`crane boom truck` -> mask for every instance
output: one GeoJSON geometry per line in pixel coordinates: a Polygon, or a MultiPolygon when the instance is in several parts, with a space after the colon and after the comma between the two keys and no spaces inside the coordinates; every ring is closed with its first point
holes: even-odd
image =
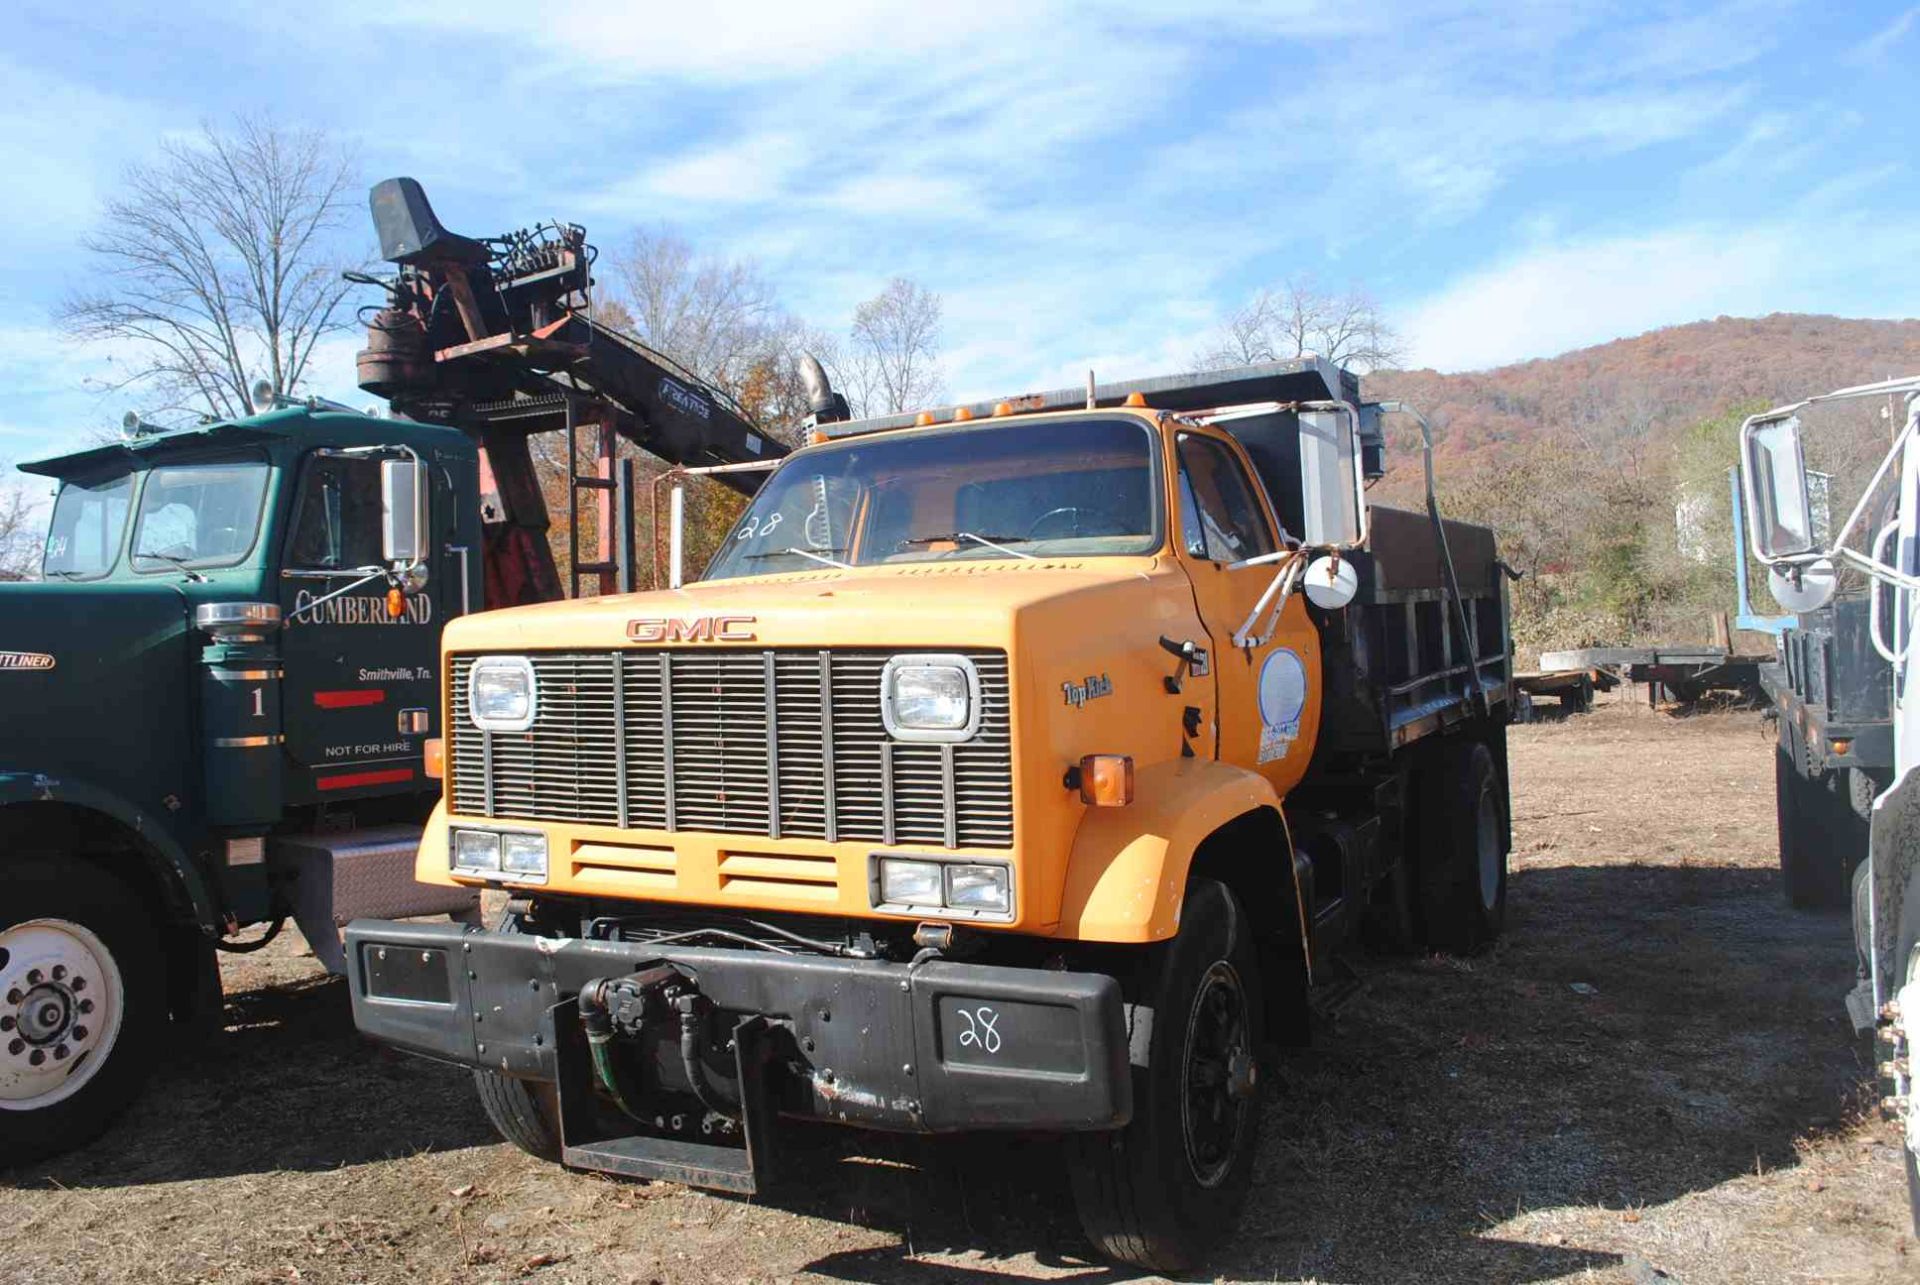
{"type": "MultiPolygon", "coordinates": [[[[379,418],[327,403],[257,396],[260,414],[166,433],[134,428],[125,440],[23,465],[58,482],[40,583],[0,585],[0,1168],[41,1158],[97,1135],[160,1057],[168,1021],[219,1021],[217,948],[251,925],[296,921],[326,966],[345,968],[338,926],[361,915],[478,914],[474,889],[419,884],[411,877],[421,829],[439,788],[422,756],[438,729],[439,634],[447,621],[481,609],[560,596],[526,435],[552,427],[599,422],[674,463],[752,462],[785,453],[713,389],[586,315],[591,252],[579,227],[543,228],[480,242],[444,233],[411,179],[375,187],[372,206],[397,277],[397,305],[376,315],[360,371],[406,418],[379,418]]],[[[613,491],[597,477],[605,530],[613,491]]]]}
{"type": "Polygon", "coordinates": [[[494,612],[455,621],[442,636],[443,797],[424,833],[416,875],[423,883],[506,891],[506,917],[494,928],[368,920],[348,925],[350,989],[360,1029],[396,1047],[473,1069],[480,1100],[502,1135],[533,1154],[579,1168],[754,1193],[773,1177],[783,1116],[906,1132],[1009,1131],[1062,1137],[1085,1230],[1106,1256],[1158,1270],[1195,1263],[1229,1226],[1250,1179],[1268,1048],[1305,1039],[1311,1008],[1346,979],[1335,953],[1366,926],[1386,940],[1473,951],[1502,930],[1509,840],[1506,757],[1512,666],[1504,581],[1490,530],[1440,519],[1429,479],[1427,514],[1369,508],[1364,486],[1385,469],[1379,415],[1348,371],[1312,358],[850,422],[816,369],[812,431],[766,480],[699,581],[649,593],[494,612]]]}
{"type": "MultiPolygon", "coordinates": [[[[1741,426],[1740,465],[1753,555],[1770,568],[1770,587],[1780,604],[1804,615],[1832,601],[1842,569],[1868,576],[1865,640],[1887,667],[1892,713],[1892,781],[1873,795],[1864,848],[1854,827],[1840,824],[1800,840],[1822,846],[1824,859],[1850,872],[1859,981],[1845,1001],[1857,1032],[1873,1037],[1889,1108],[1901,1122],[1909,1197],[1916,1230],[1920,1232],[1920,1100],[1915,1094],[1912,1061],[1920,1023],[1920,771],[1920,690],[1912,649],[1920,618],[1920,376],[1838,390],[1752,416],[1741,426]],[[1880,398],[1902,407],[1891,446],[1839,529],[1822,541],[1816,527],[1799,413],[1811,405],[1880,398]]],[[[1784,846],[1790,809],[1800,807],[1801,782],[1782,773],[1780,802],[1784,846]]],[[[1836,735],[1818,720],[1794,719],[1793,735],[1836,735]]],[[[1816,759],[1847,747],[1824,744],[1805,747],[1816,759]]]]}

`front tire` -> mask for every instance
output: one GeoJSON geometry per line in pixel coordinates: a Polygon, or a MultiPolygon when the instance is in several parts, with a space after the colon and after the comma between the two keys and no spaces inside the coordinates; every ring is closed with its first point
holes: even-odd
{"type": "Polygon", "coordinates": [[[1200,1261],[1233,1224],[1249,1188],[1259,1129],[1257,1049],[1261,1048],[1263,997],[1253,930],[1242,906],[1225,884],[1197,878],[1189,887],[1177,936],[1157,949],[1142,991],[1152,1010],[1147,1065],[1133,1067],[1134,1119],[1121,1130],[1075,1135],[1068,1141],[1071,1185],[1084,1230],[1100,1254],[1125,1264],[1160,1272],[1182,1271],[1200,1261]]]}
{"type": "Polygon", "coordinates": [[[135,1096],[158,1058],[168,1007],[158,932],[139,898],[124,882],[85,862],[32,857],[0,865],[0,1168],[32,1163],[85,1144],[102,1133],[135,1096]]]}
{"type": "Polygon", "coordinates": [[[561,1162],[563,1147],[559,1129],[557,1094],[553,1085],[541,1082],[522,1080],[489,1070],[475,1070],[473,1074],[477,1094],[489,1119],[503,1139],[536,1158],[555,1163],[561,1162]]]}

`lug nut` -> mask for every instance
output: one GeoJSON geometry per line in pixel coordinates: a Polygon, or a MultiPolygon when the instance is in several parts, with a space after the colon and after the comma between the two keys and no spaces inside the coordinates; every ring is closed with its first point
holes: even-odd
{"type": "Polygon", "coordinates": [[[13,1056],[18,1056],[23,1052],[26,1046],[22,1039],[16,1038],[9,1042],[8,1047],[8,1053],[13,1056]]]}
{"type": "Polygon", "coordinates": [[[68,971],[64,965],[55,965],[52,970],[52,976],[55,981],[62,981],[66,979],[68,971]]]}
{"type": "Polygon", "coordinates": [[[63,1061],[69,1056],[70,1051],[67,1045],[63,1043],[57,1046],[54,1051],[55,1061],[63,1061]]]}
{"type": "Polygon", "coordinates": [[[79,1011],[83,1014],[89,1014],[93,1011],[94,1007],[93,1001],[84,999],[79,1002],[78,1007],[79,1011]]]}
{"type": "Polygon", "coordinates": [[[9,989],[7,994],[6,1001],[9,1005],[18,1005],[22,999],[22,993],[17,989],[9,989]]]}
{"type": "Polygon", "coordinates": [[[31,969],[27,975],[27,981],[29,985],[39,985],[44,979],[44,974],[38,969],[31,969]]]}
{"type": "Polygon", "coordinates": [[[29,1056],[29,1061],[31,1065],[37,1067],[43,1065],[46,1059],[46,1052],[42,1049],[34,1049],[29,1056]]]}
{"type": "Polygon", "coordinates": [[[73,1027],[72,1037],[76,1042],[83,1041],[88,1038],[89,1030],[83,1025],[73,1027]]]}
{"type": "Polygon", "coordinates": [[[85,977],[75,976],[71,983],[71,989],[77,993],[86,989],[87,983],[85,977]]]}
{"type": "Polygon", "coordinates": [[[0,1016],[0,1032],[12,1031],[15,1027],[15,1018],[10,1015],[0,1016]]]}

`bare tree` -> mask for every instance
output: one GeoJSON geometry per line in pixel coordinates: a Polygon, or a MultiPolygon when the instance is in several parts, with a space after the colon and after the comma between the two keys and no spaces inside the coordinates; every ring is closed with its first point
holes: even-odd
{"type": "Polygon", "coordinates": [[[24,580],[35,577],[39,572],[43,520],[40,505],[33,497],[28,484],[21,480],[6,461],[0,459],[0,582],[24,580]]]}
{"type": "Polygon", "coordinates": [[[1372,296],[1357,286],[1339,294],[1323,291],[1308,277],[1259,290],[1247,303],[1230,314],[1221,327],[1214,346],[1196,360],[1203,370],[1296,358],[1311,353],[1341,365],[1371,370],[1398,366],[1406,356],[1401,337],[1384,319],[1372,296]]]}
{"type": "Polygon", "coordinates": [[[851,349],[847,364],[853,381],[848,393],[862,414],[899,412],[939,400],[945,389],[938,367],[942,298],[904,277],[894,277],[881,292],[856,308],[850,333],[851,349]]]}
{"type": "Polygon", "coordinates": [[[163,409],[190,409],[225,418],[248,413],[250,387],[262,377],[284,392],[300,387],[319,340],[349,324],[339,311],[348,290],[336,235],[345,223],[355,185],[351,158],[321,132],[283,128],[270,120],[241,117],[225,132],[207,124],[195,140],[164,142],[157,162],[130,167],[122,182],[123,195],[107,203],[100,229],[83,242],[100,269],[99,287],[70,297],[55,313],[55,322],[74,338],[108,342],[132,354],[113,388],[148,384],[168,400],[163,409]]]}

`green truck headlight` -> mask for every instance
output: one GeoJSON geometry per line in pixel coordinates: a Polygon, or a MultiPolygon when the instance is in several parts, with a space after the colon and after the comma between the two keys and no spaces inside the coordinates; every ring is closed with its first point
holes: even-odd
{"type": "Polygon", "coordinates": [[[489,831],[456,829],[452,833],[451,865],[454,872],[478,875],[497,875],[501,868],[502,849],[501,834],[489,831]]]}
{"type": "Polygon", "coordinates": [[[897,655],[888,661],[882,673],[882,718],[887,731],[896,739],[907,741],[957,742],[971,738],[978,729],[980,703],[978,674],[968,657],[951,654],[897,655]]]}
{"type": "Polygon", "coordinates": [[[944,893],[941,867],[940,863],[883,858],[879,862],[881,901],[893,905],[926,907],[937,909],[943,905],[944,893]]]}
{"type": "Polygon", "coordinates": [[[534,722],[537,710],[537,684],[531,660],[518,656],[485,656],[474,661],[469,678],[468,714],[474,725],[486,732],[516,732],[528,730],[534,722]]]}
{"type": "Polygon", "coordinates": [[[976,911],[1005,916],[1012,909],[1008,867],[997,865],[954,863],[946,867],[946,905],[952,909],[976,911]]]}

